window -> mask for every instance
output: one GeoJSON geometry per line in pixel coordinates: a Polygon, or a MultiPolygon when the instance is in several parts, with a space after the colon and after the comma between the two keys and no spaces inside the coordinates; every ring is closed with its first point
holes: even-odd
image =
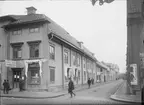
{"type": "Polygon", "coordinates": [[[31,33],[35,33],[40,31],[41,30],[37,27],[33,28],[30,28],[29,31],[31,33]]]}
{"type": "Polygon", "coordinates": [[[51,83],[55,82],[55,68],[54,67],[50,67],[50,81],[51,83]]]}
{"type": "Polygon", "coordinates": [[[55,47],[51,45],[50,46],[50,59],[54,60],[55,58],[55,47]]]}
{"type": "Polygon", "coordinates": [[[87,69],[89,69],[89,61],[87,61],[87,69]]]}
{"type": "Polygon", "coordinates": [[[13,59],[19,59],[23,56],[20,55],[22,55],[21,46],[17,46],[19,47],[13,47],[13,59]]]}
{"type": "Polygon", "coordinates": [[[64,53],[64,63],[68,64],[68,51],[65,50],[64,53]]]}
{"type": "Polygon", "coordinates": [[[29,44],[30,52],[30,58],[38,58],[39,56],[39,45],[41,41],[32,41],[30,42],[26,42],[29,44]]]}
{"type": "Polygon", "coordinates": [[[22,30],[14,30],[13,32],[12,30],[12,35],[18,35],[22,34],[22,30]]]}
{"type": "Polygon", "coordinates": [[[67,76],[69,79],[69,74],[70,68],[67,68],[67,76]]]}
{"type": "Polygon", "coordinates": [[[39,44],[34,44],[30,45],[30,58],[35,58],[39,57],[39,44]]]}
{"type": "Polygon", "coordinates": [[[73,65],[76,65],[77,64],[76,59],[76,52],[73,52],[73,65]]]}
{"type": "Polygon", "coordinates": [[[28,64],[28,70],[30,73],[30,84],[39,84],[40,82],[40,70],[39,63],[35,62],[34,62],[30,64],[28,64]]]}
{"type": "Polygon", "coordinates": [[[20,43],[11,43],[11,45],[13,49],[13,59],[20,59],[22,56],[22,48],[23,42],[18,42],[20,43]]]}
{"type": "Polygon", "coordinates": [[[80,70],[78,70],[78,79],[80,82],[80,70]]]}
{"type": "Polygon", "coordinates": [[[85,57],[83,60],[83,65],[85,69],[85,57]]]}
{"type": "Polygon", "coordinates": [[[84,71],[84,80],[86,80],[86,71],[84,71]]]}
{"type": "Polygon", "coordinates": [[[79,67],[80,65],[80,56],[81,55],[77,54],[77,63],[79,67]]]}

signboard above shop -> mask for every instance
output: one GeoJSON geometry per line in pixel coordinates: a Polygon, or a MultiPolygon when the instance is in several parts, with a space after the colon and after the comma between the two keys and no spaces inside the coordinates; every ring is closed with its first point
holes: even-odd
{"type": "Polygon", "coordinates": [[[5,60],[5,66],[8,67],[12,67],[10,68],[15,67],[16,67],[16,61],[9,60],[5,60]]]}

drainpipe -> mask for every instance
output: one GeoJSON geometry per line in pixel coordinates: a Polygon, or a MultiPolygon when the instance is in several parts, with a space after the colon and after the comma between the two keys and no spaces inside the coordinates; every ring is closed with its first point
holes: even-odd
{"type": "MultiPolygon", "coordinates": [[[[10,33],[6,32],[7,36],[7,50],[6,54],[7,52],[7,57],[5,58],[10,59],[10,33]]],[[[10,68],[8,66],[7,69],[7,80],[8,78],[9,73],[8,72],[10,68]]]]}
{"type": "Polygon", "coordinates": [[[81,70],[82,82],[81,80],[82,84],[83,86],[83,58],[82,60],[83,56],[81,56],[81,70]]]}

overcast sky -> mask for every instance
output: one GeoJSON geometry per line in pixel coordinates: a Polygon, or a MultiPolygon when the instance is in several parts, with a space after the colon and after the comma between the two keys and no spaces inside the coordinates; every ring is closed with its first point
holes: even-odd
{"type": "Polygon", "coordinates": [[[21,1],[21,2],[17,0],[14,1],[10,0],[4,2],[0,1],[0,16],[11,14],[26,14],[26,7],[33,6],[37,9],[37,13],[41,13],[46,15],[56,22],[58,24],[68,31],[70,34],[78,40],[84,42],[84,46],[88,48],[91,52],[95,53],[95,57],[100,61],[102,61],[110,63],[118,64],[119,68],[120,68],[120,72],[125,72],[126,64],[126,47],[127,37],[126,16],[126,0],[116,0],[113,2],[109,4],[105,4],[101,6],[98,5],[98,3],[94,6],[93,7],[90,1],[91,0],[41,0],[21,1]]]}

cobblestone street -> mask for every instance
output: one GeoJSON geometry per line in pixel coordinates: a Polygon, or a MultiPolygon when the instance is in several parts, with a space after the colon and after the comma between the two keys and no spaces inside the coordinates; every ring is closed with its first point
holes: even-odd
{"type": "Polygon", "coordinates": [[[118,81],[116,81],[106,84],[95,87],[93,87],[89,89],[84,90],[76,92],[76,96],[72,98],[71,99],[69,94],[67,94],[67,95],[56,98],[39,99],[33,99],[17,98],[3,98],[3,101],[4,105],[24,105],[28,104],[28,105],[45,104],[125,104],[122,102],[114,101],[110,99],[110,95],[114,93],[120,85],[123,82],[120,80],[118,81]]]}

